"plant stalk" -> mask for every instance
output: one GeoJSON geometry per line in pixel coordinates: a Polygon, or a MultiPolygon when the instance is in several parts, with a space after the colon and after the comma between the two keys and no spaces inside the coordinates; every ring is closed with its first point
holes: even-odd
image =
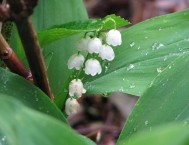
{"type": "Polygon", "coordinates": [[[13,72],[23,77],[32,82],[33,82],[32,76],[30,71],[25,68],[25,67],[18,58],[14,52],[10,47],[9,45],[3,37],[1,33],[0,35],[0,57],[4,62],[9,69],[13,72]]]}
{"type": "Polygon", "coordinates": [[[30,17],[25,17],[27,18],[20,19],[16,21],[15,21],[17,26],[20,37],[25,50],[26,55],[29,63],[32,74],[34,81],[35,84],[43,91],[52,99],[54,99],[54,97],[51,91],[48,79],[45,65],[40,47],[37,37],[37,35],[32,24],[30,17]]]}

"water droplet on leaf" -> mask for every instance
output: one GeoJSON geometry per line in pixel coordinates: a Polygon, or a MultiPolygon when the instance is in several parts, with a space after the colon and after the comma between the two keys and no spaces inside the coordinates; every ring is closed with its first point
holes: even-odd
{"type": "Polygon", "coordinates": [[[145,122],[145,125],[149,125],[147,124],[149,123],[147,119],[145,122]]]}
{"type": "Polygon", "coordinates": [[[133,83],[131,84],[130,84],[129,88],[131,89],[135,88],[135,84],[133,83]]]}
{"type": "Polygon", "coordinates": [[[158,73],[161,73],[162,72],[162,68],[160,67],[159,67],[156,69],[158,73]]]}
{"type": "Polygon", "coordinates": [[[128,71],[134,68],[136,66],[133,64],[129,64],[127,68],[127,72],[128,71]]]}
{"type": "Polygon", "coordinates": [[[165,46],[163,45],[165,44],[159,43],[154,43],[152,46],[152,50],[157,50],[165,46]]]}
{"type": "Polygon", "coordinates": [[[135,42],[133,42],[131,43],[130,44],[131,49],[135,44],[135,42]]]}

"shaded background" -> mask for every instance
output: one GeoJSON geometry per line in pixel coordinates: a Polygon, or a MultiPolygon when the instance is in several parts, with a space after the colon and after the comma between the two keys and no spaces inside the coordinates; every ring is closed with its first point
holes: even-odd
{"type": "MultiPolygon", "coordinates": [[[[134,105],[138,99],[138,97],[120,93],[113,93],[108,95],[111,97],[105,97],[101,95],[87,95],[82,97],[79,101],[81,103],[81,107],[80,111],[76,114],[69,117],[69,121],[72,127],[76,129],[80,133],[94,140],[99,145],[115,145],[116,141],[117,140],[125,122],[134,105]]],[[[150,18],[161,15],[178,11],[185,9],[189,7],[189,0],[84,0],[88,13],[90,18],[101,18],[107,15],[111,14],[115,14],[125,18],[130,21],[133,25],[150,18]]]]}

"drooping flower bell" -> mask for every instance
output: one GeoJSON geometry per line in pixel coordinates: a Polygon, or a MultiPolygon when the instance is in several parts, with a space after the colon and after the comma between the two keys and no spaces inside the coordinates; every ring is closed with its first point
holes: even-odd
{"type": "Polygon", "coordinates": [[[79,54],[75,54],[73,55],[69,58],[69,59],[67,64],[69,69],[71,69],[75,68],[76,70],[80,70],[83,65],[84,61],[84,59],[85,59],[83,55],[79,54]]]}
{"type": "Polygon", "coordinates": [[[72,97],[77,97],[77,98],[81,97],[83,93],[86,93],[86,91],[83,87],[83,84],[81,80],[79,79],[75,79],[71,81],[69,85],[69,95],[72,97]]]}
{"type": "Polygon", "coordinates": [[[98,54],[100,49],[102,45],[102,41],[98,38],[95,37],[95,38],[90,39],[88,43],[88,51],[90,54],[95,53],[97,53],[98,54]]]}
{"type": "Polygon", "coordinates": [[[69,115],[74,114],[78,112],[80,106],[76,99],[72,98],[68,98],[66,101],[65,106],[65,111],[67,115],[69,115]]]}
{"type": "Polygon", "coordinates": [[[96,74],[100,74],[102,71],[102,69],[100,64],[98,60],[94,59],[88,59],[85,64],[85,66],[84,70],[87,75],[95,76],[96,74]]]}
{"type": "Polygon", "coordinates": [[[112,29],[108,32],[107,32],[106,36],[106,40],[107,44],[114,46],[117,46],[122,44],[122,39],[120,31],[119,31],[115,29],[112,29]]]}
{"type": "Polygon", "coordinates": [[[113,50],[112,47],[111,47],[108,45],[102,45],[101,50],[100,48],[99,56],[103,59],[101,60],[105,60],[112,61],[114,59],[115,55],[113,50]]]}
{"type": "Polygon", "coordinates": [[[77,42],[76,46],[79,51],[87,51],[88,49],[88,44],[91,38],[87,36],[86,38],[82,38],[77,42]]]}

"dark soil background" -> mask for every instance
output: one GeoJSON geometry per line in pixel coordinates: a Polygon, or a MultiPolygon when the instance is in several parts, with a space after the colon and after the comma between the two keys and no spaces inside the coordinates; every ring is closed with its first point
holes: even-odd
{"type": "MultiPolygon", "coordinates": [[[[81,134],[85,135],[93,140],[99,145],[115,145],[120,133],[127,118],[138,98],[137,96],[132,96],[127,94],[119,93],[113,93],[108,97],[104,97],[100,95],[87,95],[82,97],[79,101],[81,104],[81,108],[79,112],[69,117],[69,122],[74,129],[81,134]]],[[[157,16],[181,10],[189,7],[189,0],[84,0],[90,18],[101,18],[109,14],[115,14],[125,18],[130,21],[133,25],[147,19],[157,16]]]]}

